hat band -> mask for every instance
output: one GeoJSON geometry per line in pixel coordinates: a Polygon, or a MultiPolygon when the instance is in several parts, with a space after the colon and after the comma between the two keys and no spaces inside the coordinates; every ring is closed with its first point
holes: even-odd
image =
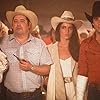
{"type": "Polygon", "coordinates": [[[64,17],[62,19],[69,21],[74,21],[74,19],[70,18],[66,17],[68,18],[64,17]]]}

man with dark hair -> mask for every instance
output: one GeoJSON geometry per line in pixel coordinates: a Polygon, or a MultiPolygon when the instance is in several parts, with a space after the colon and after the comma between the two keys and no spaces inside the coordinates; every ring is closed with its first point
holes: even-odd
{"type": "Polygon", "coordinates": [[[1,48],[5,53],[7,56],[9,63],[9,69],[6,76],[4,83],[4,85],[6,88],[6,100],[42,100],[41,88],[42,76],[47,75],[49,74],[50,68],[51,63],[52,65],[52,60],[44,42],[42,40],[32,36],[31,33],[38,23],[38,19],[35,13],[30,10],[27,9],[22,5],[15,7],[15,11],[7,11],[6,16],[8,21],[12,27],[13,33],[4,37],[2,43],[0,44],[1,48]]]}
{"type": "Polygon", "coordinates": [[[86,13],[85,13],[87,18],[91,23],[93,26],[95,30],[94,34],[90,37],[85,40],[81,43],[79,58],[78,65],[79,65],[79,69],[77,81],[77,100],[84,100],[84,94],[86,89],[87,81],[88,83],[88,95],[87,99],[90,100],[100,100],[100,1],[95,1],[97,2],[94,2],[92,10],[92,16],[91,16],[86,13]]]}

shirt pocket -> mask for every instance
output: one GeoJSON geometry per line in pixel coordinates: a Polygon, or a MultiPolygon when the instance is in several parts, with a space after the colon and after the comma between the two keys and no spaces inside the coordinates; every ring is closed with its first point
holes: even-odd
{"type": "Polygon", "coordinates": [[[26,55],[28,60],[32,63],[36,65],[39,65],[40,61],[39,62],[40,58],[40,53],[38,49],[36,50],[32,48],[28,48],[27,50],[26,48],[26,53],[27,51],[26,55]]]}
{"type": "Polygon", "coordinates": [[[9,63],[16,62],[16,58],[12,55],[15,54],[16,56],[17,48],[5,48],[4,51],[7,56],[7,58],[9,62],[9,63]]]}
{"type": "Polygon", "coordinates": [[[99,60],[100,62],[100,54],[99,54],[95,52],[90,51],[88,52],[87,53],[87,61],[89,65],[95,65],[99,60]]]}

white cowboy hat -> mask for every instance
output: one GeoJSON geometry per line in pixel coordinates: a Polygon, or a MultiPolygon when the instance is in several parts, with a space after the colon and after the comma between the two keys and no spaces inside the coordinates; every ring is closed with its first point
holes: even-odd
{"type": "Polygon", "coordinates": [[[83,24],[82,20],[75,20],[74,16],[73,15],[70,11],[64,11],[64,13],[60,16],[62,17],[59,17],[55,16],[51,18],[51,24],[54,30],[56,30],[57,25],[62,22],[65,22],[70,23],[75,25],[78,30],[82,25],[83,24]]]}
{"type": "Polygon", "coordinates": [[[38,22],[38,19],[35,13],[30,10],[28,10],[22,5],[18,6],[15,8],[15,11],[7,11],[6,14],[7,19],[10,24],[11,25],[12,25],[12,21],[14,17],[15,16],[20,14],[26,16],[32,24],[32,29],[31,30],[35,28],[38,22]]]}

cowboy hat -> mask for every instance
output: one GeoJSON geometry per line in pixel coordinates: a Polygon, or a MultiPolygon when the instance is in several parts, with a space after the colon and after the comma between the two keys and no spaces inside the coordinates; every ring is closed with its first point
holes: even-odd
{"type": "Polygon", "coordinates": [[[62,17],[59,17],[55,16],[51,18],[51,24],[54,30],[56,30],[57,25],[62,22],[65,22],[70,23],[75,25],[78,30],[82,25],[84,23],[80,20],[75,20],[73,15],[72,12],[68,11],[64,11],[62,15],[60,16],[62,17]]]}
{"type": "Polygon", "coordinates": [[[30,30],[33,30],[36,26],[38,22],[38,19],[35,13],[31,11],[26,9],[23,5],[20,5],[16,7],[15,10],[16,11],[7,11],[6,14],[7,19],[10,24],[11,25],[12,25],[12,21],[14,17],[15,16],[20,14],[26,16],[28,18],[32,25],[32,29],[30,30]]]}
{"type": "Polygon", "coordinates": [[[100,1],[95,1],[93,5],[92,12],[92,16],[91,16],[85,12],[86,17],[92,24],[93,21],[94,16],[95,17],[99,17],[100,15],[100,10],[99,12],[100,8],[100,1]]]}

